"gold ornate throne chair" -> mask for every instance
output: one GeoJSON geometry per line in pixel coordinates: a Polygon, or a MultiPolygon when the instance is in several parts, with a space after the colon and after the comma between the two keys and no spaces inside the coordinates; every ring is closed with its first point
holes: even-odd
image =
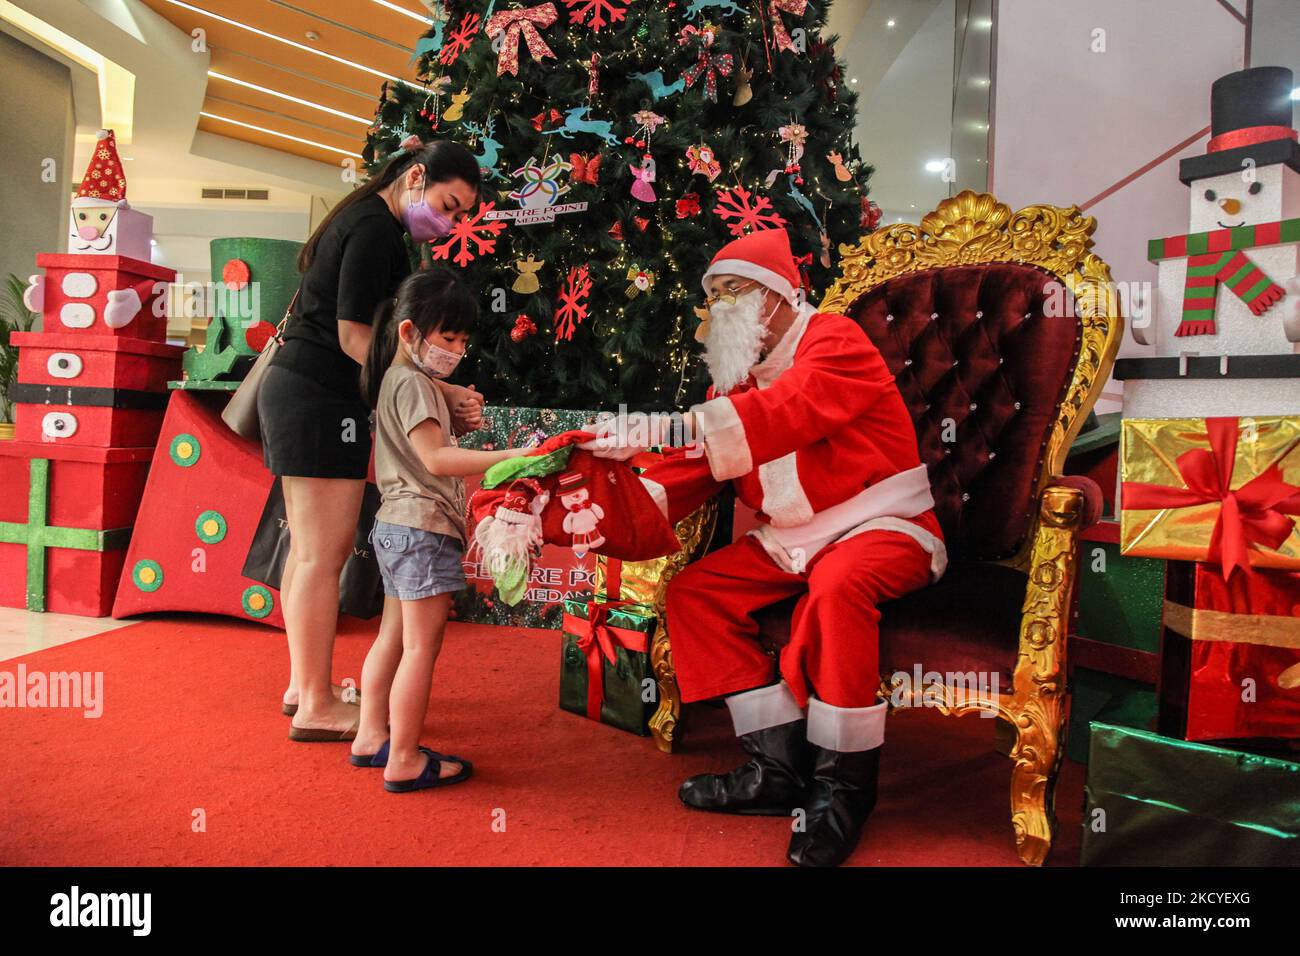
{"type": "MultiPolygon", "coordinates": [[[[949,568],[942,581],[882,608],[881,663],[883,675],[927,673],[986,676],[988,687],[943,684],[929,690],[883,676],[882,687],[897,708],[934,706],[947,716],[993,711],[1014,731],[1011,812],[1017,851],[1024,862],[1040,866],[1050,849],[1056,825],[1051,798],[1063,750],[1067,630],[1076,579],[1077,536],[1101,511],[1101,490],[1086,477],[1061,477],[1067,451],[1107,379],[1123,333],[1108,266],[1089,251],[1096,222],[1073,207],[1030,206],[1014,212],[990,195],[967,191],[942,202],[919,223],[890,225],[841,250],[842,273],[821,304],[821,311],[844,313],[859,322],[886,359],[913,419],[949,552],[949,568]]],[[[680,708],[662,607],[672,573],[701,551],[717,517],[715,501],[678,525],[685,549],[668,561],[655,596],[661,624],[652,652],[661,693],[652,728],[660,749],[671,750],[680,708]]],[[[773,652],[788,639],[790,601],[761,614],[761,640],[773,652]]]]}

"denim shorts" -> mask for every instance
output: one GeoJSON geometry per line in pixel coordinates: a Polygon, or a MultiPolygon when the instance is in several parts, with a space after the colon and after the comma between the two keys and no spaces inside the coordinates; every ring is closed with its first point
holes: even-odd
{"type": "Polygon", "coordinates": [[[373,546],[381,572],[385,595],[403,600],[416,600],[463,589],[466,585],[462,562],[462,545],[456,537],[391,523],[376,519],[369,539],[373,546]]]}

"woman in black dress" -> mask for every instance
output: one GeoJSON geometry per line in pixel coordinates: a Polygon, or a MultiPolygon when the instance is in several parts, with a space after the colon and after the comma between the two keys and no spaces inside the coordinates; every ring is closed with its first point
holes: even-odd
{"type": "MultiPolygon", "coordinates": [[[[339,603],[339,576],[353,545],[370,458],[369,410],[359,393],[358,374],[368,352],[375,312],[411,271],[404,231],[420,244],[447,234],[453,222],[470,214],[477,207],[481,174],[475,156],[461,145],[445,140],[425,145],[412,136],[378,173],[335,206],[304,246],[298,263],[302,276],[297,301],[284,334],[284,344],[266,374],[258,402],[267,468],[281,479],[292,543],[280,590],[290,654],[290,686],[283,700],[289,712],[296,706],[290,737],[296,740],[350,740],[355,732],[358,709],[338,699],[330,679],[339,603]]],[[[458,431],[473,430],[481,421],[481,395],[442,382],[458,431]]]]}

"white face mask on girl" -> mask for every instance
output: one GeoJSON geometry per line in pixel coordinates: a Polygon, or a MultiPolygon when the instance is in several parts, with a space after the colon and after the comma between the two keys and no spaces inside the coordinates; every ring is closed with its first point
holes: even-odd
{"type": "Polygon", "coordinates": [[[447,377],[454,371],[463,356],[459,353],[453,352],[425,341],[426,349],[425,355],[422,359],[418,350],[418,345],[414,346],[404,340],[407,353],[413,364],[428,377],[438,379],[447,377]]]}

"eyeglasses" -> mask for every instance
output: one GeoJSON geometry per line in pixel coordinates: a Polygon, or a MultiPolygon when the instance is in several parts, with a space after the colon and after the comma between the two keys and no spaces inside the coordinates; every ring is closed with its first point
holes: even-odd
{"type": "Polygon", "coordinates": [[[736,288],[705,299],[705,304],[706,308],[720,301],[730,304],[734,304],[738,298],[755,286],[759,284],[757,281],[750,281],[736,288]]]}

